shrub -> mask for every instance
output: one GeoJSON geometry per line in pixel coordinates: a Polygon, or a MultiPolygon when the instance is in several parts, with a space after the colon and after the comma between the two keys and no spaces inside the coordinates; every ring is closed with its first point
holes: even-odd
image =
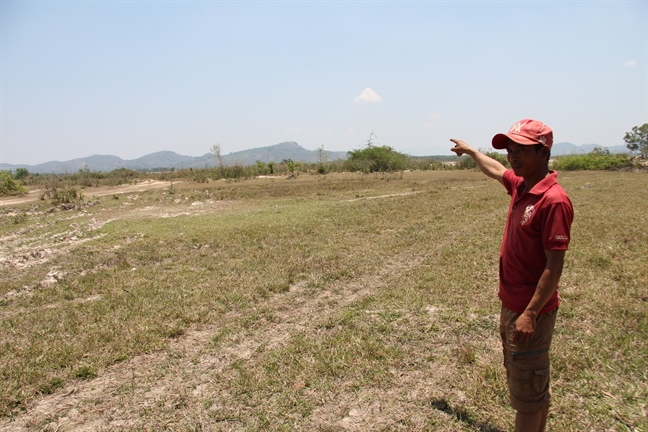
{"type": "Polygon", "coordinates": [[[292,160],[288,160],[286,164],[286,168],[289,174],[289,176],[294,177],[295,175],[296,166],[294,162],[292,160]]]}
{"type": "Polygon", "coordinates": [[[506,155],[495,151],[485,151],[484,154],[496,160],[506,167],[510,168],[507,157],[506,155]]]}
{"type": "Polygon", "coordinates": [[[197,183],[208,183],[209,180],[207,170],[196,170],[190,169],[193,174],[193,181],[197,183]]]}
{"type": "Polygon", "coordinates": [[[55,186],[51,185],[47,185],[45,189],[45,193],[41,197],[42,200],[49,199],[51,200],[52,205],[79,203],[83,200],[84,197],[81,191],[75,187],[59,188],[55,186]]]}
{"type": "Polygon", "coordinates": [[[347,152],[348,158],[346,162],[346,166],[349,171],[361,171],[366,173],[375,172],[384,172],[402,170],[407,167],[407,156],[394,150],[390,147],[385,145],[381,146],[375,146],[369,143],[365,148],[354,150],[347,152]]]}
{"type": "Polygon", "coordinates": [[[21,180],[27,178],[29,175],[29,171],[25,168],[18,168],[15,170],[14,177],[17,180],[21,180]]]}
{"type": "Polygon", "coordinates": [[[0,171],[0,196],[17,196],[26,194],[27,190],[20,182],[13,179],[11,173],[8,171],[0,171]]]}
{"type": "MultiPolygon", "coordinates": [[[[491,158],[499,162],[506,167],[509,168],[510,166],[507,159],[507,156],[501,153],[495,151],[489,150],[479,149],[482,153],[491,158]]],[[[455,166],[458,169],[473,169],[477,168],[477,164],[472,158],[466,155],[462,155],[455,166]]]]}
{"type": "Polygon", "coordinates": [[[449,168],[450,166],[439,161],[437,161],[433,160],[432,162],[431,160],[427,168],[423,168],[425,169],[434,170],[445,170],[449,168]]]}
{"type": "Polygon", "coordinates": [[[462,155],[459,159],[455,166],[458,169],[472,169],[477,168],[477,164],[476,163],[471,157],[466,155],[462,155]]]}
{"type": "Polygon", "coordinates": [[[633,166],[632,160],[625,154],[611,154],[608,149],[595,148],[593,151],[587,154],[574,154],[557,157],[554,163],[553,168],[557,170],[565,171],[584,170],[616,170],[633,166]]]}
{"type": "Polygon", "coordinates": [[[264,162],[258,160],[254,166],[256,176],[257,175],[266,175],[270,173],[270,169],[269,165],[264,162]]]}
{"type": "Polygon", "coordinates": [[[24,211],[20,211],[14,215],[10,217],[10,220],[15,224],[19,224],[27,220],[27,213],[23,212],[24,211]]]}

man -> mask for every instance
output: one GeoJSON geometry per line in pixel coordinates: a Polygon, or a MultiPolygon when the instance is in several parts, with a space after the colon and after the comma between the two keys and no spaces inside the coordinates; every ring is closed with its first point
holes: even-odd
{"type": "Polygon", "coordinates": [[[557,173],[549,170],[548,165],[553,138],[552,130],[540,121],[525,119],[513,125],[507,134],[497,134],[491,139],[494,149],[506,149],[508,161],[512,169],[508,170],[500,163],[476,150],[461,140],[451,139],[455,146],[450,149],[458,155],[468,154],[484,174],[499,181],[512,197],[501,248],[499,268],[500,279],[499,294],[501,301],[500,329],[511,404],[516,411],[515,431],[544,431],[551,397],[549,386],[549,351],[559,300],[557,288],[570,238],[570,229],[573,218],[573,209],[567,194],[557,183],[557,173]]]}

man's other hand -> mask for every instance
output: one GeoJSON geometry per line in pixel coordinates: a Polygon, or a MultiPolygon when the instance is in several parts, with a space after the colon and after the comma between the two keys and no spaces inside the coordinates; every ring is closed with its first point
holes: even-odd
{"type": "Polygon", "coordinates": [[[515,323],[513,331],[513,343],[524,343],[529,341],[533,338],[535,331],[536,324],[536,320],[534,316],[525,312],[519,316],[515,323]]]}

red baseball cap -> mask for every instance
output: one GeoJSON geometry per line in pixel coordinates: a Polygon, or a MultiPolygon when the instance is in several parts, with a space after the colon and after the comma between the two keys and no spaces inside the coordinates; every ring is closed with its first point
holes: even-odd
{"type": "Polygon", "coordinates": [[[506,149],[508,139],[520,144],[527,145],[531,145],[542,144],[550,148],[553,143],[553,133],[551,128],[539,121],[530,119],[523,119],[512,126],[507,134],[498,134],[493,137],[492,142],[492,146],[496,149],[506,149]]]}

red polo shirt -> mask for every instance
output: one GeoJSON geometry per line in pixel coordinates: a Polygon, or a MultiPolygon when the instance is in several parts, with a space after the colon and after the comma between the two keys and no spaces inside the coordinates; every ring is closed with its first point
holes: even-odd
{"type": "MultiPolygon", "coordinates": [[[[518,313],[524,312],[534,293],[538,282],[546,264],[545,250],[567,250],[570,238],[570,229],[573,218],[573,207],[565,191],[557,182],[557,173],[552,171],[528,192],[524,192],[525,185],[522,177],[517,177],[512,170],[507,170],[503,177],[504,185],[512,198],[503,239],[500,258],[500,283],[499,296],[504,306],[518,313]]],[[[556,309],[560,303],[557,289],[539,313],[545,313],[556,309]]]]}

